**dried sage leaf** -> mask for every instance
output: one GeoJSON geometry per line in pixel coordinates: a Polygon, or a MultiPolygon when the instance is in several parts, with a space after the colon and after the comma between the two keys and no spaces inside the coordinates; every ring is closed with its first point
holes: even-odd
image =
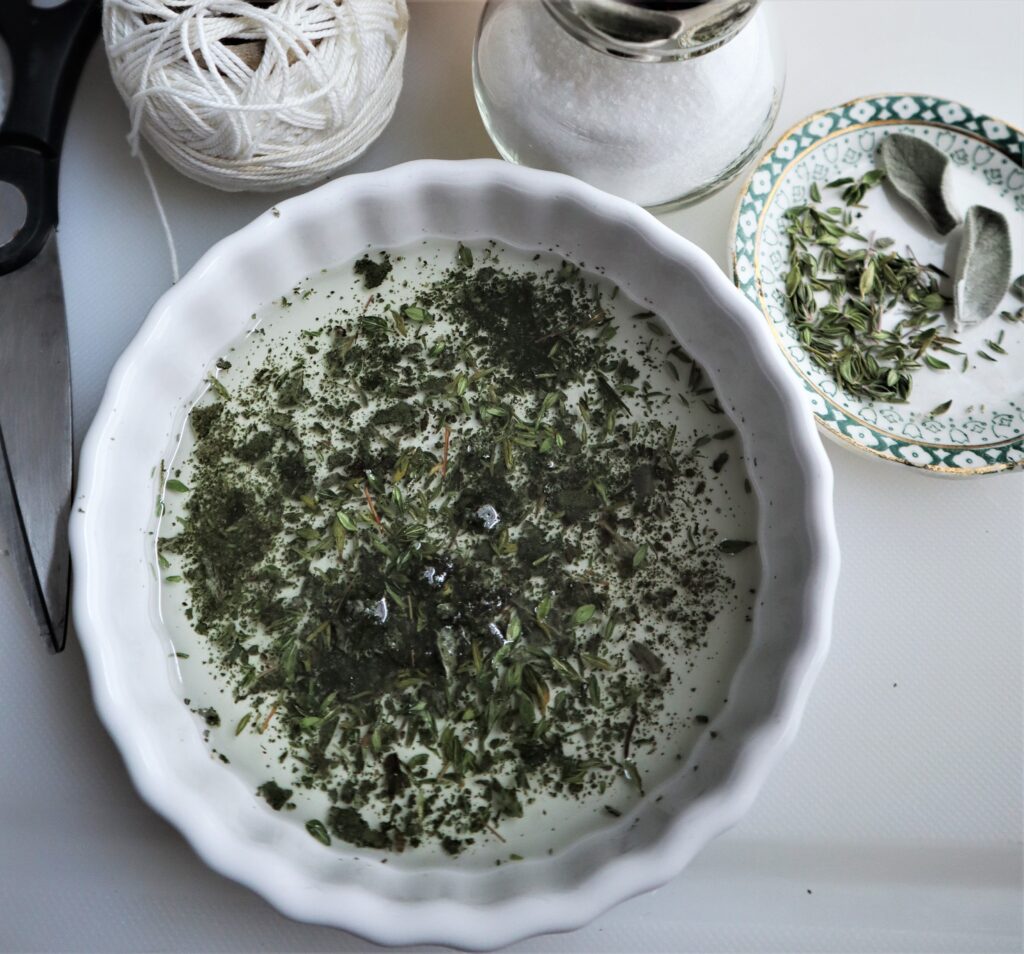
{"type": "Polygon", "coordinates": [[[1012,281],[1010,291],[1019,299],[1024,300],[1024,273],[1012,281]]]}
{"type": "Polygon", "coordinates": [[[950,188],[951,166],[948,157],[929,143],[914,136],[896,133],[886,138],[879,147],[879,160],[892,187],[927,219],[940,234],[948,234],[960,222],[950,203],[950,188]]]}
{"type": "Polygon", "coordinates": [[[965,217],[964,230],[954,283],[954,326],[956,330],[975,325],[991,315],[1001,302],[1010,280],[1011,264],[1011,243],[1008,222],[1002,214],[982,206],[971,206],[965,217]]]}

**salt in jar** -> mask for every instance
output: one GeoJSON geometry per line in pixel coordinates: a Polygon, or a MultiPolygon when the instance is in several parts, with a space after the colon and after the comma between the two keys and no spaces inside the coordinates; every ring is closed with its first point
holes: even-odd
{"type": "Polygon", "coordinates": [[[660,211],[691,202],[726,184],[761,148],[777,114],[784,78],[783,57],[759,0],[680,0],[664,2],[617,0],[488,0],[481,17],[474,53],[474,87],[480,114],[499,152],[511,162],[572,174],[598,187],[660,211]]]}

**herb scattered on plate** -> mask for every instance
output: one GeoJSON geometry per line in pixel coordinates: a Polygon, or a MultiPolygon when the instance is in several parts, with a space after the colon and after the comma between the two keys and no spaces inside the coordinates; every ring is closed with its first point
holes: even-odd
{"type": "MultiPolygon", "coordinates": [[[[813,361],[831,374],[852,395],[894,402],[906,401],[912,388],[912,372],[925,365],[941,371],[950,367],[938,354],[956,354],[957,340],[943,333],[944,319],[940,311],[951,301],[938,287],[939,269],[896,251],[890,238],[869,239],[858,231],[850,205],[826,207],[817,188],[811,192],[820,198],[786,211],[790,249],[785,291],[794,313],[794,330],[813,361]],[[896,311],[901,316],[887,328],[882,321],[896,311]]],[[[859,180],[842,178],[826,184],[824,188],[843,191],[848,203],[859,204],[867,191],[883,179],[883,172],[874,169],[859,180]]]]}
{"type": "MultiPolygon", "coordinates": [[[[999,212],[973,205],[964,218],[957,270],[948,295],[939,282],[951,277],[935,264],[922,264],[909,248],[902,255],[889,237],[866,237],[859,231],[856,212],[871,189],[884,180],[942,235],[952,232],[960,222],[950,198],[951,167],[947,157],[928,142],[898,132],[884,139],[879,149],[880,166],[857,179],[846,177],[809,187],[810,201],[785,211],[790,246],[784,292],[793,312],[795,333],[812,360],[853,396],[899,403],[909,399],[915,371],[925,367],[939,372],[952,369],[948,356],[955,356],[961,371],[966,371],[970,362],[958,339],[946,333],[947,306],[954,305],[951,321],[957,332],[994,314],[1010,283],[1010,243],[1008,223],[999,212]],[[842,205],[825,205],[822,189],[839,191],[842,205]]],[[[979,350],[978,356],[993,362],[992,354],[979,350]]],[[[1013,321],[1018,317],[1004,310],[1002,318],[1013,321]]]]}

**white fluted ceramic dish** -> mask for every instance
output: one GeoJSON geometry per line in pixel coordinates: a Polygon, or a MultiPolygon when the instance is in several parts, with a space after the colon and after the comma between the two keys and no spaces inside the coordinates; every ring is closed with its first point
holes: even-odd
{"type": "Polygon", "coordinates": [[[252,888],[291,917],[341,927],[385,944],[432,942],[472,948],[495,948],[535,934],[579,927],[614,904],[675,877],[706,842],[739,820],[796,729],[814,676],[826,652],[838,563],[831,500],[832,474],[799,388],[758,312],[703,253],[638,207],[564,176],[484,160],[463,162],[414,162],[377,173],[349,176],[282,204],[215,246],[155,307],[112,373],[105,397],[83,447],[71,537],[76,576],[72,608],[100,715],[113,736],[143,797],[182,831],[207,864],[252,888]],[[728,700],[674,776],[619,822],[550,856],[486,869],[463,867],[458,858],[427,868],[404,868],[337,845],[328,851],[287,818],[273,814],[208,748],[168,674],[167,643],[152,609],[155,581],[150,564],[155,462],[165,454],[190,398],[214,359],[244,331],[252,313],[302,278],[355,257],[367,246],[398,247],[423,237],[490,238],[525,248],[553,248],[572,260],[600,267],[635,300],[647,302],[705,369],[740,433],[757,502],[761,580],[750,641],[728,687],[728,700]]]}

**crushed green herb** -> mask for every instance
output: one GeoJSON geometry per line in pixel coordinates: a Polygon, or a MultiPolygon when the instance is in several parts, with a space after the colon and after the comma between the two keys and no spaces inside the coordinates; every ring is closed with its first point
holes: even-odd
{"type": "MultiPolygon", "coordinates": [[[[790,245],[783,293],[792,311],[795,334],[813,362],[829,373],[850,396],[901,403],[910,397],[914,372],[923,366],[941,372],[952,366],[933,352],[958,356],[962,373],[971,366],[957,339],[944,334],[945,312],[951,304],[953,332],[980,321],[995,311],[1007,288],[1019,295],[1022,278],[1010,283],[1011,244],[1005,216],[979,205],[968,209],[955,276],[934,265],[921,265],[909,247],[904,256],[892,250],[892,238],[861,235],[857,225],[864,196],[883,180],[911,204],[944,236],[960,222],[948,199],[952,169],[947,156],[927,142],[908,135],[891,134],[878,149],[879,166],[857,179],[845,177],[826,183],[823,188],[839,190],[846,208],[824,205],[822,185],[811,182],[809,202],[789,208],[785,214],[790,245]],[[951,280],[950,295],[940,285],[940,279],[951,280]]],[[[1018,320],[1022,313],[1000,312],[1003,320],[1018,320]]],[[[1003,355],[1000,343],[987,342],[990,350],[1003,355]]],[[[975,352],[987,361],[997,361],[986,351],[975,352]]]]}
{"type": "Polygon", "coordinates": [[[393,267],[388,254],[383,252],[380,262],[376,262],[367,255],[357,260],[354,265],[354,271],[363,278],[364,284],[367,289],[374,289],[381,285],[391,272],[393,267]]]}
{"type": "MultiPolygon", "coordinates": [[[[298,789],[321,790],[332,802],[326,817],[305,822],[312,838],[396,851],[431,840],[455,855],[543,794],[601,793],[621,779],[644,791],[630,748],[652,750],[668,730],[661,702],[678,673],[665,662],[706,645],[707,629],[735,588],[724,562],[754,544],[720,539],[709,523],[707,485],[735,463],[711,441],[732,438],[732,428],[685,436],[666,420],[665,408],[698,399],[722,413],[701,369],[642,315],[648,346],[638,357],[615,343],[618,331],[598,290],[570,262],[550,271],[517,272],[459,245],[453,266],[421,288],[394,281],[357,311],[341,310],[320,328],[297,336],[294,347],[277,349],[238,386],[213,388],[190,415],[195,442],[176,536],[161,540],[161,557],[174,556],[188,585],[187,617],[209,644],[237,699],[252,705],[233,730],[266,732],[272,719],[295,761],[288,789],[268,780],[258,791],[277,809],[298,789]],[[687,369],[673,393],[654,389],[647,378],[670,357],[687,369]]],[[[354,263],[368,288],[378,288],[392,268],[388,255],[354,263]]]]}
{"type": "Polygon", "coordinates": [[[292,789],[286,789],[281,787],[274,780],[269,780],[258,787],[257,791],[275,811],[279,811],[286,806],[293,793],[292,789]]]}
{"type": "Polygon", "coordinates": [[[211,707],[197,709],[197,714],[202,717],[207,726],[212,727],[218,727],[221,723],[220,717],[216,709],[211,707]]]}
{"type": "MultiPolygon", "coordinates": [[[[858,231],[850,208],[826,208],[814,201],[788,209],[786,215],[790,245],[785,294],[793,311],[794,331],[813,362],[833,376],[850,395],[893,402],[905,402],[911,393],[913,372],[923,366],[946,371],[950,366],[929,351],[953,353],[957,340],[943,333],[945,320],[941,312],[952,300],[939,289],[939,269],[892,250],[892,239],[868,239],[858,231]],[[892,328],[883,327],[883,319],[896,311],[900,315],[892,328]]],[[[872,170],[859,180],[837,179],[826,187],[841,188],[847,206],[860,204],[869,189],[885,178],[881,170],[872,170]]]]}

